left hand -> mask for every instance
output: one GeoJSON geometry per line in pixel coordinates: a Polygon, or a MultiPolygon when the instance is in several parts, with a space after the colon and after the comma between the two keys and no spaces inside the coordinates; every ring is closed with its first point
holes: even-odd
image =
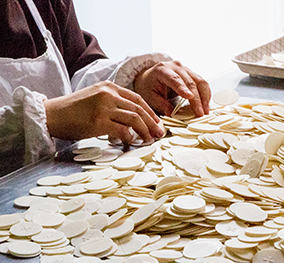
{"type": "Polygon", "coordinates": [[[167,99],[171,99],[170,94],[173,93],[189,100],[192,109],[196,116],[199,117],[209,113],[209,104],[211,96],[211,93],[209,85],[204,79],[177,61],[171,61],[169,62],[161,62],[150,68],[138,74],[135,80],[135,91],[142,96],[147,103],[156,111],[161,114],[167,115],[169,116],[173,110],[173,106],[167,99]]]}

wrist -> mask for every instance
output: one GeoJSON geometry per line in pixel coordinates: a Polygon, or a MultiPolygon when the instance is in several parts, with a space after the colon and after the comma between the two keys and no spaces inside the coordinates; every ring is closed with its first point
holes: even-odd
{"type": "Polygon", "coordinates": [[[47,99],[43,101],[43,104],[45,108],[46,116],[46,125],[49,133],[51,137],[55,137],[59,138],[61,137],[59,133],[58,132],[58,118],[56,113],[57,111],[57,102],[58,98],[53,98],[55,99],[47,99]]]}

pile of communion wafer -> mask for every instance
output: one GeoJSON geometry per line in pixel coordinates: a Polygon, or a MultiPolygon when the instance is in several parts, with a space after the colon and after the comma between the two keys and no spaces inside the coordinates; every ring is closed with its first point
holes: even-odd
{"type": "Polygon", "coordinates": [[[194,118],[189,112],[188,105],[178,104],[179,109],[170,117],[162,117],[165,127],[170,135],[149,145],[125,153],[112,149],[101,149],[97,147],[85,147],[74,150],[75,161],[90,160],[92,164],[82,165],[83,172],[62,176],[54,175],[41,178],[30,191],[28,196],[17,198],[14,202],[17,207],[26,208],[26,212],[0,216],[0,252],[23,258],[39,256],[41,263],[103,262],[148,263],[154,262],[205,263],[228,263],[232,262],[249,263],[284,263],[284,235],[284,105],[274,102],[235,105],[239,95],[233,91],[223,91],[214,95],[215,105],[211,107],[210,114],[199,118],[194,118]]]}

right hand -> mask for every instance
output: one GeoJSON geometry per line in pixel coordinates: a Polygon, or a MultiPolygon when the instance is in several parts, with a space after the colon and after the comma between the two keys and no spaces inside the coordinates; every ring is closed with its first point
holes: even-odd
{"type": "Polygon", "coordinates": [[[119,138],[122,142],[127,143],[132,142],[132,137],[128,127],[132,127],[135,132],[146,142],[163,136],[164,132],[158,125],[160,119],[142,98],[141,96],[127,89],[108,81],[104,81],[75,92],[71,94],[56,98],[45,100],[44,104],[46,111],[48,129],[51,136],[67,140],[78,140],[107,134],[113,137],[119,138]]]}

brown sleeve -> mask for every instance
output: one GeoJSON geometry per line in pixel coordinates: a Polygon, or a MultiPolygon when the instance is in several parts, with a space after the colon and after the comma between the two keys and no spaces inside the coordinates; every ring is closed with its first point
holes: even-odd
{"type": "MultiPolygon", "coordinates": [[[[47,28],[51,33],[63,57],[71,79],[75,71],[100,58],[107,58],[101,49],[96,38],[92,35],[81,30],[77,20],[72,0],[34,0],[34,1],[47,28]]],[[[3,0],[0,4],[0,57],[18,58],[25,57],[34,58],[43,54],[46,49],[45,43],[42,36],[37,27],[28,9],[24,0],[3,0]]]]}
{"type": "MultiPolygon", "coordinates": [[[[60,29],[60,34],[58,38],[59,45],[62,44],[61,51],[69,73],[70,77],[79,69],[96,60],[100,58],[106,58],[106,56],[100,47],[97,40],[95,36],[81,30],[75,13],[74,6],[72,0],[49,0],[53,3],[53,8],[56,18],[58,24],[60,29]]],[[[44,0],[35,0],[40,3],[44,0]]],[[[95,16],[95,9],[94,14],[95,16]]]]}

